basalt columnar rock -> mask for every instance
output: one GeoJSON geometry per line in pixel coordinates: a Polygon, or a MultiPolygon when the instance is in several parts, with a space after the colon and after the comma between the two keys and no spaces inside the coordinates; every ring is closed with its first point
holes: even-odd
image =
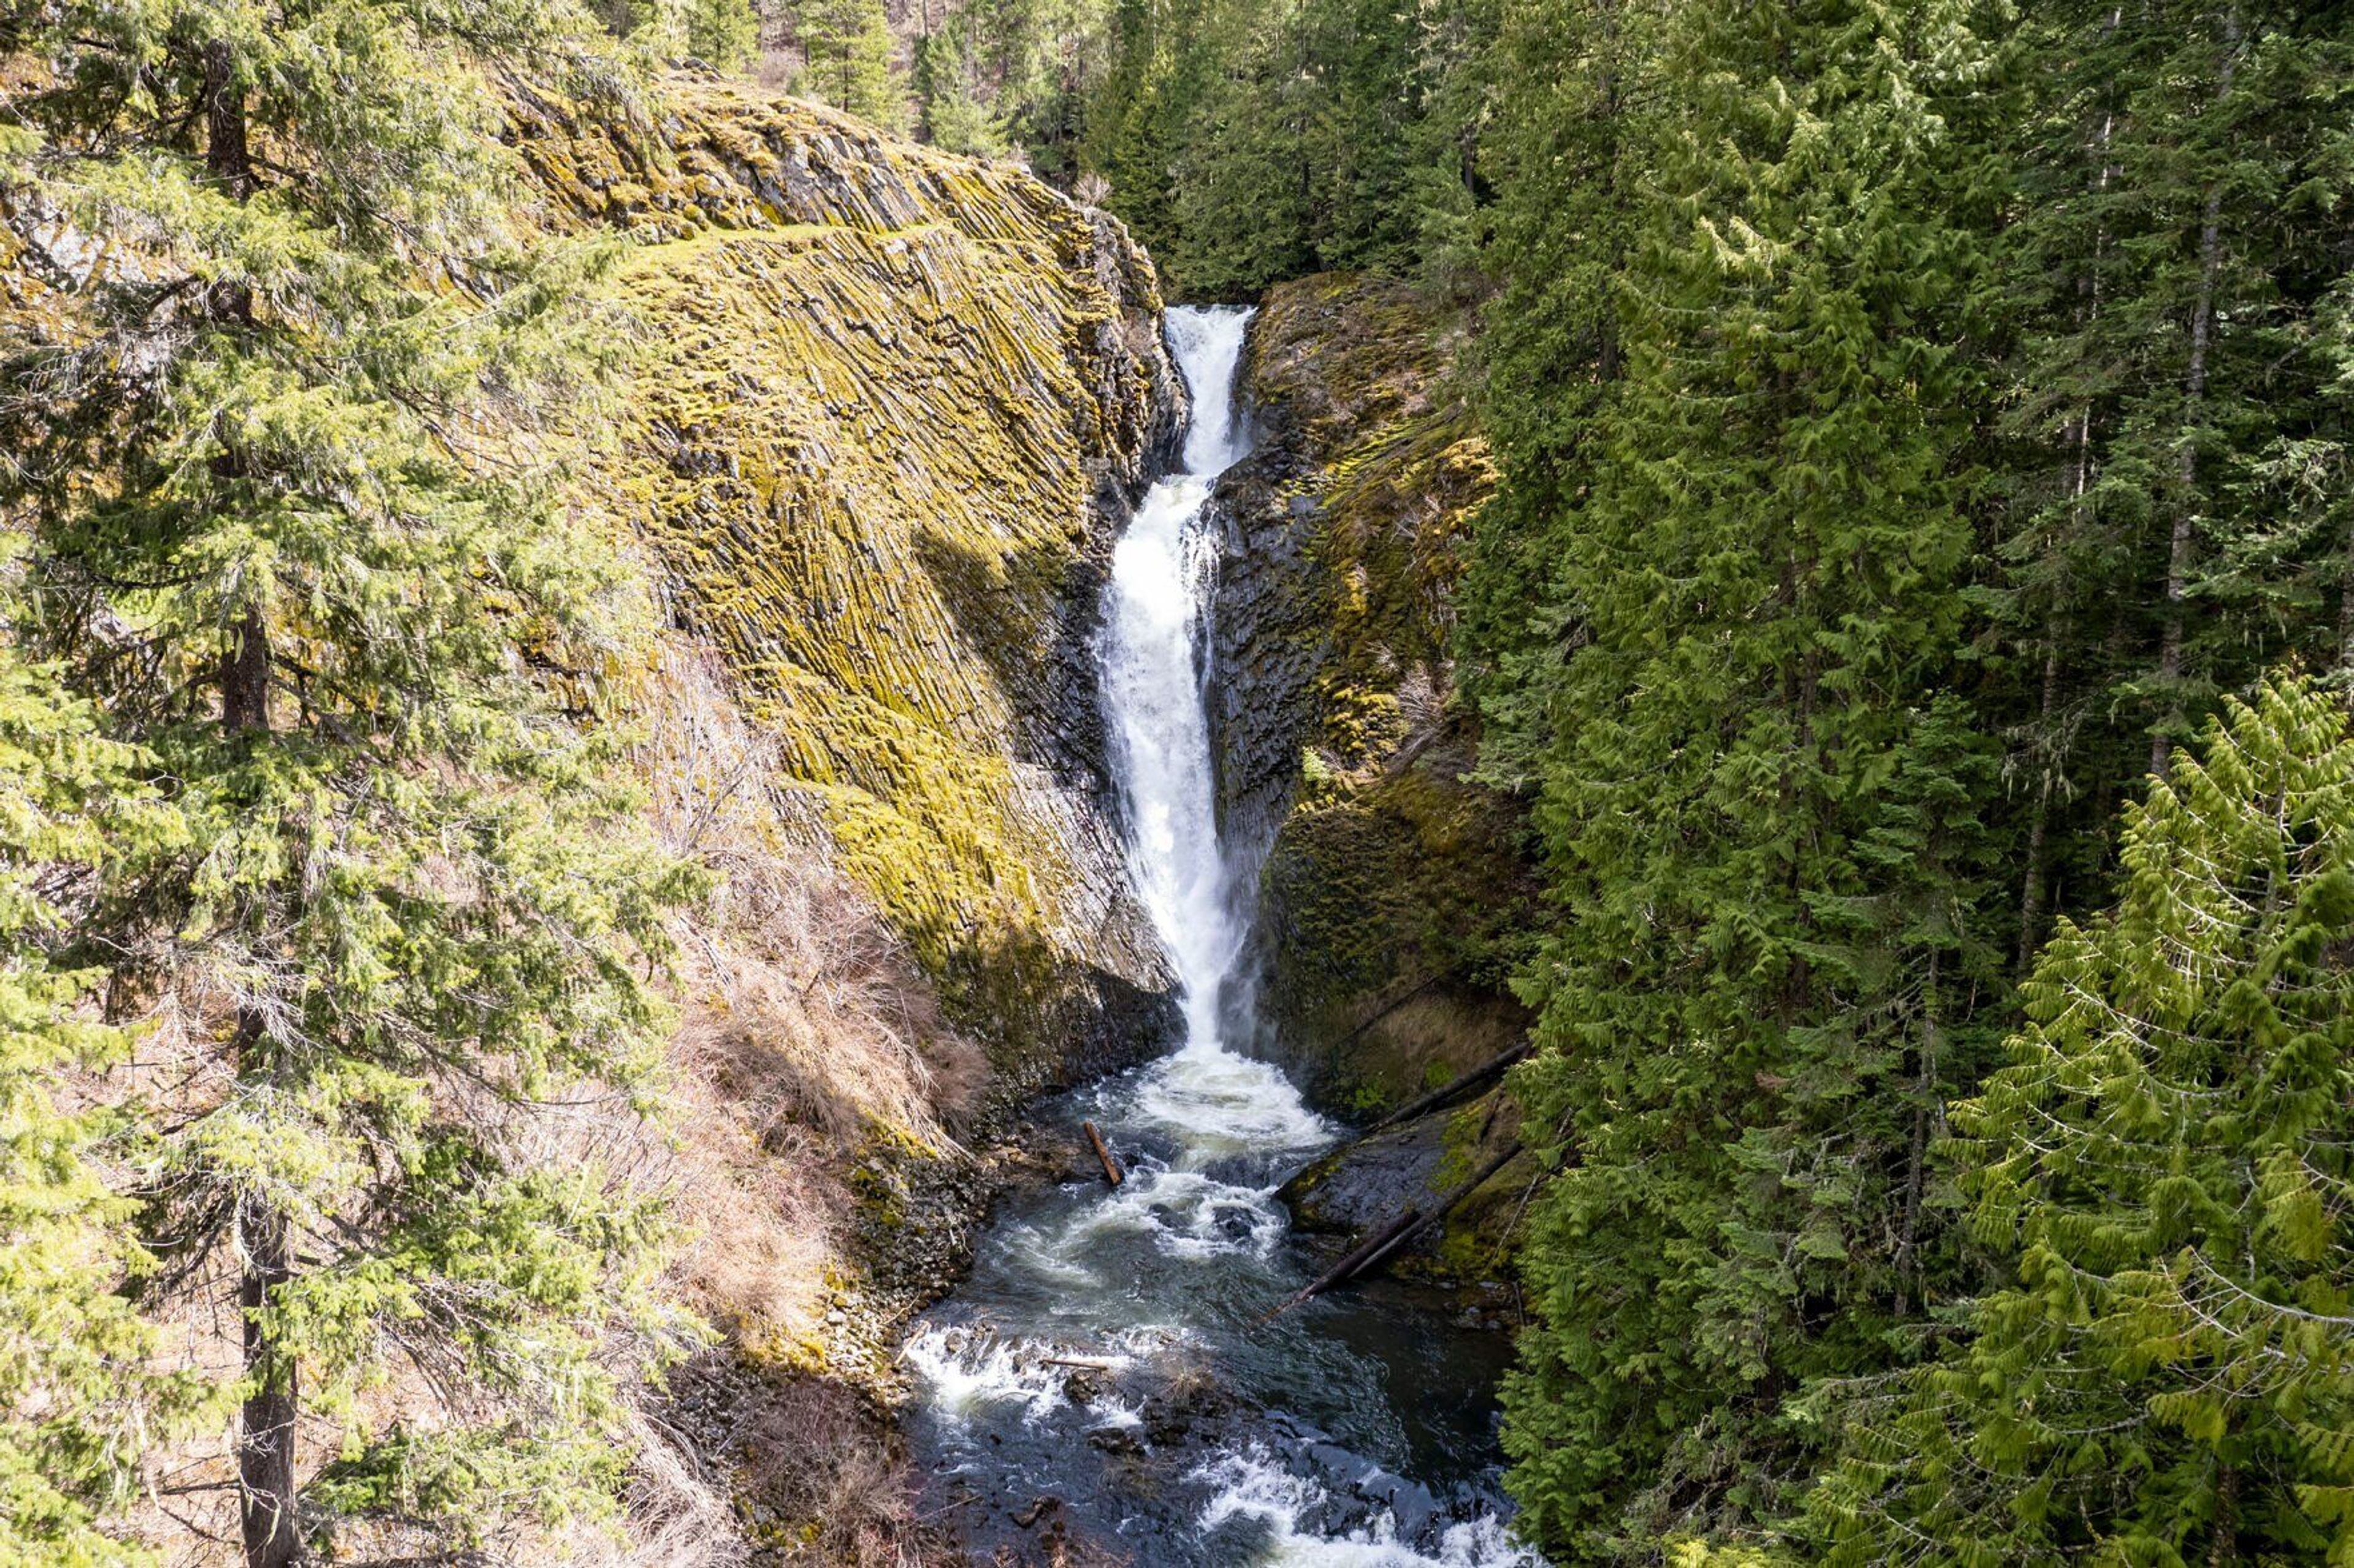
{"type": "Polygon", "coordinates": [[[1501,985],[1509,965],[1499,945],[1529,897],[1518,808],[1493,791],[1463,781],[1472,761],[1469,718],[1454,701],[1448,647],[1461,532],[1492,483],[1484,440],[1444,374],[1460,323],[1403,284],[1324,275],[1274,289],[1255,323],[1244,382],[1258,439],[1253,456],[1221,482],[1216,503],[1226,533],[1215,611],[1212,715],[1229,841],[1263,851],[1257,921],[1267,1043],[1336,1109],[1383,1110],[1505,1049],[1521,1022],[1501,985]]]}
{"type": "Polygon", "coordinates": [[[599,480],[602,501],[651,550],[672,619],[721,651],[745,715],[776,742],[775,789],[822,853],[871,895],[941,985],[956,1019],[988,1042],[1005,1097],[1150,1045],[1164,964],[1123,871],[1104,760],[1092,648],[1108,556],[1132,502],[1181,429],[1182,389],[1161,348],[1160,297],[1149,260],[1114,220],[1072,203],[1020,171],[904,143],[831,111],[735,85],[680,77],[664,85],[652,132],[544,101],[516,107],[518,143],[567,222],[629,233],[628,290],[656,341],[599,480]]]}
{"type": "MultiPolygon", "coordinates": [[[[1277,287],[1255,322],[1244,383],[1258,440],[1253,456],[1221,482],[1216,502],[1225,534],[1215,615],[1211,710],[1227,837],[1259,866],[1256,933],[1261,1044],[1331,1111],[1367,1119],[1496,1056],[1516,1042],[1526,1020],[1504,985],[1514,959],[1509,934],[1534,927],[1522,811],[1513,800],[1465,779],[1473,763],[1473,723],[1455,700],[1448,651],[1462,531],[1493,482],[1483,440],[1444,373],[1462,322],[1407,287],[1373,279],[1326,275],[1277,287]]],[[[1304,1228],[1358,1230],[1429,1195],[1512,1138],[1510,1100],[1491,1090],[1453,1113],[1337,1151],[1285,1190],[1304,1228]]],[[[1495,1203],[1474,1201],[1437,1244],[1468,1260],[1498,1216],[1495,1203]]]]}

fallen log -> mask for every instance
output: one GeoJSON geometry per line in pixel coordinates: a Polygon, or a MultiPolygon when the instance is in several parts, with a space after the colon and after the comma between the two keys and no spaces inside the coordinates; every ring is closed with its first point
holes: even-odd
{"type": "Polygon", "coordinates": [[[1390,1255],[1403,1247],[1423,1230],[1458,1205],[1521,1152],[1521,1145],[1514,1141],[1439,1200],[1438,1204],[1416,1223],[1396,1235],[1358,1266],[1356,1272],[1362,1275],[1380,1266],[1390,1255]]]}
{"type": "Polygon", "coordinates": [[[1044,1365],[1107,1372],[1116,1370],[1116,1363],[1107,1360],[1054,1356],[1040,1358],[1040,1364],[1044,1365]]]}
{"type": "Polygon", "coordinates": [[[1421,1218],[1421,1211],[1410,1205],[1376,1233],[1363,1241],[1326,1272],[1266,1314],[1262,1322],[1327,1291],[1347,1279],[1367,1260],[1385,1247],[1421,1218]]]}
{"type": "Polygon", "coordinates": [[[1121,1185],[1125,1178],[1122,1171],[1095,1124],[1091,1121],[1083,1121],[1083,1127],[1099,1160],[1109,1184],[1116,1188],[1121,1185]]]}
{"type": "Polygon", "coordinates": [[[1524,1042],[1486,1064],[1461,1075],[1386,1116],[1366,1129],[1367,1135],[1412,1120],[1498,1078],[1532,1051],[1531,1044],[1524,1042]]]}
{"type": "Polygon", "coordinates": [[[1427,1211],[1411,1205],[1356,1247],[1330,1270],[1264,1315],[1261,1323],[1373,1269],[1420,1233],[1452,1211],[1522,1151],[1522,1145],[1515,1140],[1442,1196],[1427,1211]]]}

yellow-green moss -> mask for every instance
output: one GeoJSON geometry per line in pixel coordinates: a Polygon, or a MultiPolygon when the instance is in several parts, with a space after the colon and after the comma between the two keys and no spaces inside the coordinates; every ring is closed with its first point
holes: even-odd
{"type": "Polygon", "coordinates": [[[1505,988],[1533,910],[1519,805],[1465,781],[1475,737],[1450,694],[1451,603],[1465,529],[1494,485],[1489,452],[1450,371],[1468,323],[1403,284],[1335,274],[1280,285],[1267,297],[1255,328],[1247,385],[1302,458],[1276,504],[1312,501],[1310,550],[1331,606],[1315,630],[1330,641],[1317,677],[1317,722],[1295,807],[1279,830],[1265,874],[1274,963],[1270,996],[1286,1033],[1327,1067],[1328,1093],[1362,1111],[1387,1107],[1492,1055],[1514,1042],[1523,1017],[1505,988]]]}
{"type": "Polygon", "coordinates": [[[970,1017],[1034,1014],[1079,964],[1123,973],[1137,967],[1082,859],[1096,852],[1063,789],[1023,761],[1026,716],[1051,701],[1056,636],[1105,472],[1139,465],[1152,417],[1152,377],[1126,344],[1160,309],[1147,263],[1117,228],[1017,171],[898,143],[831,111],[726,84],[683,79],[666,85],[654,139],[554,104],[518,111],[518,144],[557,201],[578,220],[624,225],[642,241],[627,266],[627,291],[656,336],[599,497],[652,546],[677,618],[724,652],[747,714],[777,746],[774,783],[822,831],[817,842],[877,903],[970,1017]]]}

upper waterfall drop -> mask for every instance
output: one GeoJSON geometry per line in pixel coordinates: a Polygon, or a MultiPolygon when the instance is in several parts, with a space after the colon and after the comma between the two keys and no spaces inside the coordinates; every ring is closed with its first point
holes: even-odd
{"type": "Polygon", "coordinates": [[[1183,447],[1184,470],[1154,484],[1114,552],[1102,655],[1105,707],[1111,723],[1114,763],[1127,800],[1131,865],[1140,894],[1170,955],[1182,994],[1188,1045],[1216,1044],[1218,996],[1240,950],[1242,934],[1230,901],[1215,817],[1214,779],[1204,700],[1203,628],[1214,563],[1202,515],[1213,479],[1240,458],[1232,392],[1250,318],[1248,310],[1176,310],[1169,313],[1168,341],[1192,395],[1193,417],[1183,447]]]}

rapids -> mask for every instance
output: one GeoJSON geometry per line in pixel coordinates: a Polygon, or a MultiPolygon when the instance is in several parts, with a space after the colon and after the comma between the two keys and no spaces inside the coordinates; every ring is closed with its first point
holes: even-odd
{"type": "Polygon", "coordinates": [[[1277,1068],[1228,1049],[1250,1001],[1235,974],[1246,933],[1241,896],[1257,868],[1233,864],[1217,834],[1214,768],[1204,704],[1204,619],[1215,559],[1204,506],[1215,478],[1246,453],[1232,392],[1250,317],[1244,310],[1171,311],[1168,341],[1194,396],[1182,471],[1152,487],[1116,550],[1099,654],[1115,768],[1125,794],[1132,875],[1179,978],[1184,1028],[1170,1055],[1043,1107],[1041,1125],[1070,1128],[1093,1118],[1129,1168],[1124,1186],[1084,1181],[1013,1199],[990,1226],[967,1284],[919,1319],[902,1353],[919,1392],[911,1436],[926,1473],[926,1503],[981,1560],[1132,1562],[1139,1568],[1293,1564],[1358,1568],[1513,1568],[1529,1561],[1504,1538],[1490,1393],[1506,1350],[1498,1335],[1456,1326],[1429,1295],[1379,1280],[1264,1320],[1317,1266],[1272,1195],[1285,1178],[1340,1138],[1277,1068]]]}

